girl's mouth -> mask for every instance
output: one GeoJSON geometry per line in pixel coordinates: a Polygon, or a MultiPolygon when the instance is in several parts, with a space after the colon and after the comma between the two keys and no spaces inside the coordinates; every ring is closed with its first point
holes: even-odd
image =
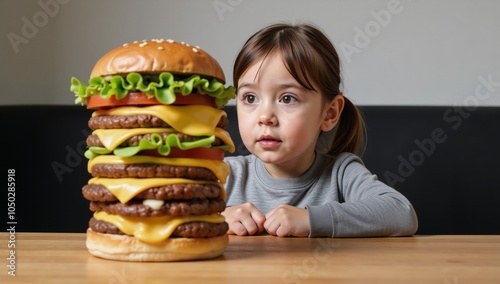
{"type": "Polygon", "coordinates": [[[262,148],[267,150],[271,150],[274,149],[280,145],[282,141],[272,136],[268,135],[263,135],[257,139],[257,144],[262,148]]]}

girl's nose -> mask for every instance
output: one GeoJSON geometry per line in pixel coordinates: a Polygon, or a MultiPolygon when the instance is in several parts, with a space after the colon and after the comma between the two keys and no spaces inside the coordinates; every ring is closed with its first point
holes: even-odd
{"type": "Polygon", "coordinates": [[[271,107],[269,107],[261,106],[261,112],[259,116],[259,125],[270,126],[277,126],[278,124],[278,120],[274,112],[271,107]]]}

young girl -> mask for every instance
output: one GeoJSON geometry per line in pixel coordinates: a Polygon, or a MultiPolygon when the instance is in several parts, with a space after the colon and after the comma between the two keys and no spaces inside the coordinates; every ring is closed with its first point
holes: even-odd
{"type": "Polygon", "coordinates": [[[252,155],[225,158],[232,171],[226,183],[228,207],[223,213],[229,225],[229,234],[244,235],[253,235],[265,232],[275,236],[324,237],[402,236],[415,234],[417,227],[417,217],[411,204],[403,195],[381,182],[367,170],[357,155],[362,148],[364,131],[363,121],[358,110],[339,90],[341,82],[339,58],[333,45],[323,33],[311,25],[296,25],[276,24],[267,27],[254,34],[244,45],[236,59],[233,74],[234,84],[237,89],[237,108],[239,129],[244,144],[252,155]],[[325,136],[331,136],[330,145],[321,142],[325,136]]]}

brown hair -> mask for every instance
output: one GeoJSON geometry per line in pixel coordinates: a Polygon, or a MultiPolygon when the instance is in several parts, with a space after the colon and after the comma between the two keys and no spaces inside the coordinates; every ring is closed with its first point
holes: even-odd
{"type": "MultiPolygon", "coordinates": [[[[323,95],[325,101],[331,101],[335,96],[340,94],[340,86],[341,82],[339,57],[332,43],[318,28],[305,24],[296,25],[282,24],[274,24],[262,29],[250,37],[244,45],[236,58],[233,71],[234,86],[238,89],[238,80],[251,65],[272,53],[276,52],[282,56],[285,66],[297,82],[307,89],[316,91],[323,95]]],[[[349,152],[360,155],[364,149],[365,135],[365,126],[360,111],[350,100],[344,97],[345,102],[340,120],[334,130],[335,136],[326,154],[336,156],[343,152],[349,152]]]]}

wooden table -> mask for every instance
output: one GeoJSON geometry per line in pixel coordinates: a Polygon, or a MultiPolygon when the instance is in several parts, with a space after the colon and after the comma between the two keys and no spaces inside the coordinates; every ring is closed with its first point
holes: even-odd
{"type": "Polygon", "coordinates": [[[229,244],[223,256],[209,260],[184,262],[154,263],[123,262],[100,259],[90,255],[85,248],[85,234],[51,233],[15,233],[15,276],[8,276],[10,251],[7,244],[11,236],[7,233],[0,233],[0,259],[2,259],[0,283],[149,283],[330,283],[428,283],[451,284],[480,283],[500,283],[500,236],[419,236],[403,238],[346,238],[342,239],[320,238],[281,238],[270,236],[258,236],[246,237],[230,236],[229,244]]]}

